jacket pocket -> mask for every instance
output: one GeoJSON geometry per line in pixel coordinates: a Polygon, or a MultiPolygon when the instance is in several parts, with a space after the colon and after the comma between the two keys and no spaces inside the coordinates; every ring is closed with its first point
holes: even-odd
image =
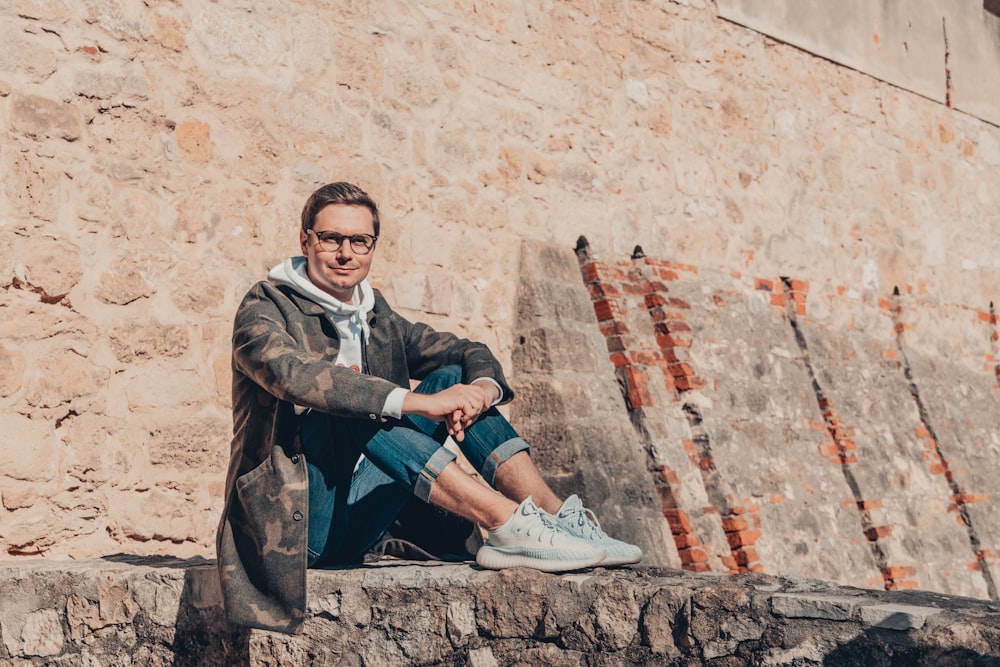
{"type": "MultiPolygon", "coordinates": [[[[276,466],[272,456],[237,479],[235,485],[238,499],[243,509],[248,535],[254,542],[265,570],[305,567],[306,514],[308,503],[307,495],[308,481],[296,479],[299,467],[286,460],[276,466]]],[[[301,466],[302,478],[306,470],[301,466]]]]}

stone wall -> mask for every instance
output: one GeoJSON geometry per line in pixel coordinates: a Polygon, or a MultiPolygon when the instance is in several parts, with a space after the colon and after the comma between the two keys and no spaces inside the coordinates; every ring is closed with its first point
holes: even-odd
{"type": "Polygon", "coordinates": [[[413,565],[399,562],[329,571],[310,571],[308,615],[301,634],[290,635],[238,628],[224,623],[218,579],[211,564],[165,558],[114,558],[63,564],[27,559],[0,567],[0,591],[7,602],[0,609],[0,663],[3,667],[169,665],[180,667],[264,665],[465,665],[471,667],[645,665],[771,665],[840,667],[905,665],[941,667],[1000,664],[1000,611],[995,604],[929,593],[865,591],[816,581],[752,574],[728,578],[647,567],[553,575],[524,569],[490,572],[460,564],[413,565]]]}
{"type": "Polygon", "coordinates": [[[915,585],[989,598],[985,572],[995,563],[996,375],[997,230],[1000,226],[1000,129],[719,19],[707,0],[529,3],[245,1],[13,0],[0,18],[0,128],[0,445],[0,555],[76,558],[115,553],[211,556],[228,448],[229,337],[232,314],[248,286],[296,248],[296,218],[307,193],[330,179],[357,181],[382,203],[385,224],[372,279],[405,314],[483,340],[506,361],[519,388],[556,387],[514,407],[556,481],[590,460],[603,415],[624,464],[626,503],[608,475],[579,478],[611,524],[633,535],[667,564],[812,573],[871,586],[915,585]],[[550,267],[540,246],[564,263],[583,234],[595,272],[571,287],[563,263],[557,281],[577,310],[563,316],[524,310],[544,303],[550,267]],[[601,285],[621,286],[637,244],[649,259],[618,311],[597,310],[601,285]],[[661,355],[627,361],[601,349],[619,324],[635,330],[636,351],[661,355]],[[519,347],[540,331],[559,363],[546,371],[519,347]],[[952,523],[924,534],[922,503],[952,523]],[[568,440],[545,424],[549,404],[553,422],[579,425],[568,440]],[[691,358],[683,360],[683,343],[682,320],[691,330],[691,358]],[[656,370],[675,379],[634,384],[656,370]],[[917,555],[931,554],[930,566],[915,572],[917,555]],[[589,288],[598,320],[585,316],[589,288]]]}

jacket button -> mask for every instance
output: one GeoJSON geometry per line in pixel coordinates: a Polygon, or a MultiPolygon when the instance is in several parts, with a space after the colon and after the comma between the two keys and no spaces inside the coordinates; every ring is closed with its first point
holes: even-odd
{"type": "Polygon", "coordinates": [[[296,454],[291,457],[291,461],[293,464],[297,464],[299,460],[299,456],[300,455],[296,454]]]}
{"type": "Polygon", "coordinates": [[[374,414],[369,414],[369,419],[374,420],[378,419],[376,418],[378,417],[374,414]]]}
{"type": "Polygon", "coordinates": [[[303,513],[300,511],[296,510],[292,515],[294,520],[297,521],[301,521],[303,518],[303,513]]]}

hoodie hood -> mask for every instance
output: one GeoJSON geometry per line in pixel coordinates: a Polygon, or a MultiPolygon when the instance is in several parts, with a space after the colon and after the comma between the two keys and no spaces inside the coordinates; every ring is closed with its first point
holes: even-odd
{"type": "Polygon", "coordinates": [[[350,339],[367,342],[370,334],[367,317],[374,307],[374,292],[367,278],[361,281],[355,289],[354,299],[358,304],[345,303],[320,289],[309,279],[306,268],[306,257],[296,256],[288,259],[272,268],[267,277],[276,284],[290,287],[304,297],[321,306],[336,327],[342,339],[347,335],[350,339]]]}

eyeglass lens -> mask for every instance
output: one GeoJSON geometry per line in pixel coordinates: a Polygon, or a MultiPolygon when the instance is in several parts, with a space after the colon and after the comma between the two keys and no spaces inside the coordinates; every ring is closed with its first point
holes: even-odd
{"type": "Polygon", "coordinates": [[[352,250],[359,254],[365,254],[371,250],[375,242],[375,237],[365,234],[358,234],[346,236],[334,231],[329,231],[317,232],[313,231],[321,247],[326,251],[330,252],[335,251],[342,247],[344,240],[348,239],[352,250]]]}

